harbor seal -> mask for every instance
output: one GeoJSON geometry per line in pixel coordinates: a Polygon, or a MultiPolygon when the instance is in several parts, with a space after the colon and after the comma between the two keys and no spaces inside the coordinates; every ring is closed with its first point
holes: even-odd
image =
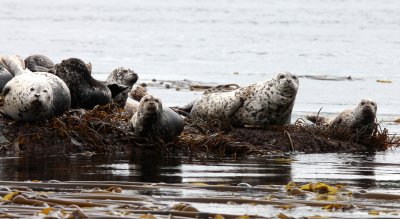
{"type": "Polygon", "coordinates": [[[142,98],[140,102],[136,113],[132,117],[130,122],[136,136],[151,138],[157,137],[161,139],[166,142],[173,140],[176,136],[180,135],[183,130],[184,124],[183,119],[174,111],[168,107],[163,108],[162,103],[160,99],[152,95],[147,95],[142,98]]]}
{"type": "Polygon", "coordinates": [[[355,133],[366,136],[370,136],[373,132],[376,126],[376,121],[377,105],[374,101],[367,99],[362,99],[358,105],[353,109],[349,109],[342,112],[336,116],[332,118],[322,117],[314,115],[306,115],[306,119],[314,123],[319,124],[326,125],[331,128],[338,128],[344,130],[348,130],[353,133],[355,133]]]}
{"type": "Polygon", "coordinates": [[[23,65],[19,62],[17,58],[8,56],[3,56],[2,59],[7,65],[13,67],[8,69],[11,73],[15,75],[4,87],[2,94],[4,97],[3,113],[14,120],[33,121],[49,119],[55,116],[61,115],[65,111],[69,109],[71,101],[71,98],[69,90],[66,84],[58,77],[52,74],[44,72],[32,72],[23,68],[23,65]]]}
{"type": "Polygon", "coordinates": [[[203,95],[201,99],[193,102],[179,109],[189,112],[192,118],[198,117],[204,119],[217,119],[225,121],[229,121],[231,125],[238,127],[247,126],[258,126],[281,125],[290,124],[291,114],[298,88],[299,82],[297,76],[288,72],[282,72],[275,75],[271,80],[257,83],[228,92],[218,93],[212,93],[203,95]]]}
{"type": "Polygon", "coordinates": [[[115,84],[127,86],[126,89],[121,92],[117,95],[113,96],[112,101],[113,99],[113,102],[118,104],[119,106],[124,107],[128,97],[128,94],[133,85],[137,82],[138,78],[138,76],[132,69],[124,67],[118,67],[112,71],[106,80],[106,84],[115,84]]]}
{"type": "Polygon", "coordinates": [[[30,55],[32,56],[28,56],[24,61],[26,68],[33,72],[49,72],[53,67],[54,69],[54,63],[47,57],[43,55],[30,55]]]}
{"type": "Polygon", "coordinates": [[[71,108],[78,108],[91,109],[98,105],[105,105],[111,102],[112,93],[108,87],[99,81],[98,81],[91,76],[91,64],[90,66],[86,64],[81,60],[77,58],[71,58],[64,60],[60,63],[55,65],[55,72],[54,74],[61,78],[65,82],[69,89],[71,94],[71,108]]]}

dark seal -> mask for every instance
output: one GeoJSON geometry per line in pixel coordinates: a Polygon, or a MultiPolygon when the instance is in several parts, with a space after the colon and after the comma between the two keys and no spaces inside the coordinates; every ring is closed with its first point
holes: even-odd
{"type": "Polygon", "coordinates": [[[55,72],[54,74],[61,78],[65,82],[69,89],[71,94],[71,108],[78,108],[91,109],[98,105],[105,105],[111,102],[111,92],[109,88],[101,82],[95,79],[91,75],[91,70],[90,66],[86,64],[81,60],[77,58],[71,58],[64,60],[60,63],[55,65],[55,72]]]}
{"type": "Polygon", "coordinates": [[[159,98],[155,97],[151,95],[147,95],[142,98],[137,109],[136,113],[132,116],[131,123],[132,127],[136,136],[152,138],[157,137],[167,142],[172,140],[176,137],[180,135],[183,130],[184,124],[183,119],[174,111],[168,107],[163,108],[162,104],[159,98]]]}
{"type": "Polygon", "coordinates": [[[48,72],[52,69],[54,68],[54,63],[47,57],[43,55],[31,55],[26,58],[24,62],[25,62],[25,64],[26,68],[33,72],[48,72]]]}

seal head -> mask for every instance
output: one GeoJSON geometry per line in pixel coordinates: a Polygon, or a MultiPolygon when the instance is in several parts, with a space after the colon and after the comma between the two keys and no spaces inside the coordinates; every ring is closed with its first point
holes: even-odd
{"type": "Polygon", "coordinates": [[[128,97],[128,94],[133,85],[137,82],[138,78],[138,76],[132,69],[124,67],[118,67],[112,71],[105,82],[110,89],[112,93],[112,98],[114,103],[116,103],[122,107],[124,107],[128,97]],[[113,89],[109,86],[115,87],[115,85],[124,86],[125,89],[119,90],[113,89]]]}
{"type": "Polygon", "coordinates": [[[24,62],[25,62],[25,65],[30,71],[35,72],[49,72],[53,67],[54,69],[54,63],[47,57],[43,55],[31,55],[26,58],[24,62]]]}

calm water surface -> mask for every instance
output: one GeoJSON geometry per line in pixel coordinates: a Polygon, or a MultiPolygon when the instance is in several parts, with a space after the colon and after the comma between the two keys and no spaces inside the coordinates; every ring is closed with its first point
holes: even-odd
{"type": "Polygon", "coordinates": [[[0,159],[0,180],[40,180],[85,181],[132,181],[145,182],[186,183],[199,182],[215,184],[227,184],[234,185],[243,182],[253,185],[283,185],[292,180],[303,183],[320,181],[333,184],[337,183],[371,191],[387,191],[400,194],[400,162],[398,158],[400,154],[400,150],[388,150],[390,151],[373,154],[301,154],[287,156],[285,160],[279,157],[273,158],[236,160],[224,159],[190,160],[186,158],[172,157],[160,157],[151,153],[145,153],[132,155],[92,156],[83,156],[79,155],[67,158],[4,157],[0,159]]]}

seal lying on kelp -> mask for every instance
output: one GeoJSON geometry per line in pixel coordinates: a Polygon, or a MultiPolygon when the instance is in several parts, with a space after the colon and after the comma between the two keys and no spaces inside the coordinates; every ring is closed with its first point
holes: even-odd
{"type": "Polygon", "coordinates": [[[61,78],[67,85],[70,91],[71,95],[71,108],[78,108],[91,109],[97,105],[105,105],[111,102],[111,91],[107,86],[93,78],[91,75],[91,66],[86,64],[81,60],[77,58],[71,58],[64,60],[60,63],[55,65],[55,70],[54,74],[61,78]]]}
{"type": "Polygon", "coordinates": [[[180,135],[184,127],[184,123],[182,118],[174,111],[168,107],[163,108],[162,103],[160,99],[152,95],[145,95],[141,100],[138,106],[136,113],[132,116],[131,120],[131,124],[134,131],[135,135],[142,137],[149,137],[151,138],[158,137],[165,141],[173,140],[176,136],[180,135]]]}
{"type": "Polygon", "coordinates": [[[24,64],[18,56],[2,56],[1,61],[4,65],[14,76],[5,86],[2,92],[4,98],[3,113],[15,120],[29,121],[44,120],[60,115],[70,107],[71,99],[69,90],[66,84],[58,77],[52,74],[44,72],[32,72],[24,68],[24,64]]]}
{"type": "Polygon", "coordinates": [[[179,109],[190,113],[190,117],[194,118],[228,120],[233,126],[255,126],[284,125],[290,123],[291,115],[297,92],[299,83],[298,79],[295,75],[288,72],[282,72],[275,75],[271,80],[254,84],[228,92],[220,93],[212,93],[203,95],[201,99],[193,102],[179,109]]]}
{"type": "Polygon", "coordinates": [[[374,101],[366,99],[362,99],[358,105],[353,109],[348,109],[342,112],[336,116],[332,118],[322,117],[315,115],[307,115],[306,118],[310,121],[314,123],[320,124],[327,125],[332,128],[337,128],[351,131],[352,133],[356,133],[367,136],[370,136],[373,132],[376,126],[376,121],[377,105],[374,101]]]}

